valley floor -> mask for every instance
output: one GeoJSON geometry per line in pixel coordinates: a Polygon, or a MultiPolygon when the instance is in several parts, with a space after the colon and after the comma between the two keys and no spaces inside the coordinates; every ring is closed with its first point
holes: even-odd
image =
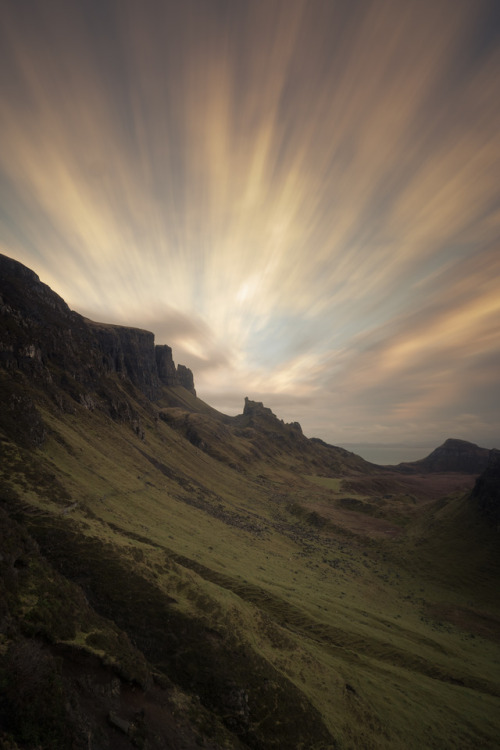
{"type": "MultiPolygon", "coordinates": [[[[305,749],[464,750],[498,748],[500,736],[500,608],[498,598],[498,545],[496,532],[478,518],[468,500],[472,479],[461,475],[401,478],[382,473],[372,477],[356,473],[330,476],[269,470],[251,464],[242,472],[189,442],[168,424],[143,417],[144,437],[97,414],[61,415],[49,409],[42,415],[50,433],[44,446],[29,452],[6,440],[2,441],[3,507],[17,527],[19,554],[3,572],[11,628],[2,633],[3,679],[8,682],[14,642],[31,639],[64,664],[62,682],[70,692],[76,737],[86,737],[87,747],[220,747],[305,749]],[[17,583],[5,583],[12,573],[17,583]]],[[[15,728],[4,734],[24,747],[21,730],[15,728]]]]}

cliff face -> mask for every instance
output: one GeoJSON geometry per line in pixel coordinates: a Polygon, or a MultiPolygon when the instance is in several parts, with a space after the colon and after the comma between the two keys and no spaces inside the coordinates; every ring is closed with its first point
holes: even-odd
{"type": "Polygon", "coordinates": [[[262,402],[253,401],[245,397],[243,414],[235,418],[238,423],[242,426],[253,428],[257,428],[262,434],[272,434],[274,438],[282,442],[291,441],[293,445],[297,444],[297,441],[305,445],[311,442],[303,435],[301,426],[298,422],[286,423],[275,415],[270,408],[266,407],[262,402]]]}
{"type": "Polygon", "coordinates": [[[270,408],[264,406],[262,402],[253,401],[245,396],[243,415],[247,423],[252,426],[256,423],[266,423],[302,435],[302,430],[301,425],[297,422],[289,423],[285,423],[277,417],[270,408]]]}
{"type": "Polygon", "coordinates": [[[177,373],[179,384],[196,396],[196,391],[195,391],[193,374],[191,370],[183,365],[179,364],[177,368],[177,373]]]}
{"type": "Polygon", "coordinates": [[[174,386],[179,384],[178,379],[178,374],[173,359],[171,346],[163,345],[158,345],[155,349],[156,365],[159,378],[166,386],[174,386]]]}
{"type": "Polygon", "coordinates": [[[42,283],[35,273],[16,261],[0,254],[0,366],[11,372],[18,370],[39,381],[64,387],[70,378],[85,391],[98,387],[103,376],[115,373],[121,378],[130,380],[148,399],[155,400],[160,396],[162,386],[182,385],[195,394],[192,372],[183,366],[175,367],[170,347],[155,346],[153,333],[135,328],[95,323],[70,310],[66,303],[46,285],[42,283]]]}
{"type": "Polygon", "coordinates": [[[193,374],[191,370],[183,365],[175,366],[173,359],[171,346],[163,345],[158,345],[155,347],[156,367],[159,379],[166,386],[171,387],[181,385],[194,395],[196,395],[194,384],[193,374]]]}
{"type": "Polygon", "coordinates": [[[20,264],[4,256],[0,256],[0,365],[10,371],[18,369],[36,378],[51,382],[52,376],[48,364],[54,361],[72,377],[79,375],[82,381],[86,380],[93,365],[94,356],[91,343],[91,334],[82,317],[71,311],[64,301],[47,286],[40,281],[37,275],[20,264]]]}
{"type": "Polygon", "coordinates": [[[278,419],[271,409],[264,406],[262,402],[251,401],[248,397],[245,397],[243,415],[251,420],[254,418],[263,418],[274,421],[278,421],[278,419]]]}
{"type": "Polygon", "coordinates": [[[127,378],[151,400],[155,400],[160,394],[160,383],[156,366],[154,336],[151,332],[139,329],[110,325],[103,325],[87,321],[95,339],[96,345],[96,353],[101,356],[97,371],[99,375],[102,368],[107,373],[116,372],[120,377],[127,378]]]}

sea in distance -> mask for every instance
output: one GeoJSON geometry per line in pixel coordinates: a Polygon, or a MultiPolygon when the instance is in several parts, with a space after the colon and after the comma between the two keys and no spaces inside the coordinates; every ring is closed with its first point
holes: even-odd
{"type": "Polygon", "coordinates": [[[342,443],[338,445],[360,456],[370,462],[382,465],[396,465],[402,462],[412,462],[424,458],[432,452],[437,446],[432,444],[384,443],[342,443]]]}

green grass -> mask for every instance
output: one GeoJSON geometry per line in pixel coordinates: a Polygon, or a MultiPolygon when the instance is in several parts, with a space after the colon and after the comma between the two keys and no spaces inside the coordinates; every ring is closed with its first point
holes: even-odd
{"type": "MultiPolygon", "coordinates": [[[[41,413],[50,435],[44,446],[29,454],[9,445],[3,468],[8,485],[24,505],[28,526],[59,571],[72,580],[87,579],[88,595],[99,613],[117,624],[153,665],[188,692],[193,691],[251,746],[294,747],[384,748],[494,748],[500,735],[500,650],[498,642],[462,628],[466,621],[441,619],[447,610],[435,609],[439,603],[493,615],[497,614],[498,559],[488,532],[459,498],[425,510],[400,538],[377,540],[311,522],[308,516],[315,504],[337,502],[342,486],[342,476],[301,476],[286,469],[282,456],[275,467],[262,456],[239,473],[230,465],[249,448],[247,438],[235,436],[218,446],[220,460],[186,440],[177,428],[142,411],[143,441],[128,426],[79,408],[72,415],[47,408],[41,413]],[[231,682],[249,693],[249,725],[241,726],[223,701],[231,682]],[[304,514],[289,512],[293,506],[306,509],[304,514]]],[[[95,627],[87,634],[78,628],[65,639],[100,653],[113,652],[113,633],[95,627]]],[[[196,423],[199,430],[216,432],[207,410],[196,423]]]]}
{"type": "Polygon", "coordinates": [[[337,477],[328,477],[320,476],[310,475],[306,477],[313,483],[321,487],[332,490],[336,492],[340,491],[342,484],[342,479],[337,477]]]}

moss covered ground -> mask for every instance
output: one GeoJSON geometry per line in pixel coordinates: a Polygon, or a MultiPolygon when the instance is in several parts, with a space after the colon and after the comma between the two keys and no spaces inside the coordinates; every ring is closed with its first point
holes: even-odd
{"type": "Polygon", "coordinates": [[[222,726],[242,747],[263,748],[463,749],[498,747],[500,735],[499,557],[496,533],[472,509],[465,493],[455,493],[440,501],[416,500],[397,492],[388,499],[379,494],[349,490],[349,473],[305,465],[293,452],[288,436],[284,443],[267,434],[257,446],[253,430],[241,425],[235,430],[181,389],[165,398],[168,420],[136,406],[142,430],[76,404],[70,413],[47,402],[37,406],[47,434],[44,444],[30,449],[2,437],[2,503],[38,545],[41,557],[31,562],[32,582],[16,594],[17,617],[23,622],[23,638],[42,637],[52,643],[86,650],[115,668],[123,681],[145,683],[154,674],[189,697],[190,717],[224,745],[222,726]],[[185,429],[186,419],[196,425],[199,440],[191,440],[185,429]],[[40,574],[44,564],[55,573],[40,574]]]}

